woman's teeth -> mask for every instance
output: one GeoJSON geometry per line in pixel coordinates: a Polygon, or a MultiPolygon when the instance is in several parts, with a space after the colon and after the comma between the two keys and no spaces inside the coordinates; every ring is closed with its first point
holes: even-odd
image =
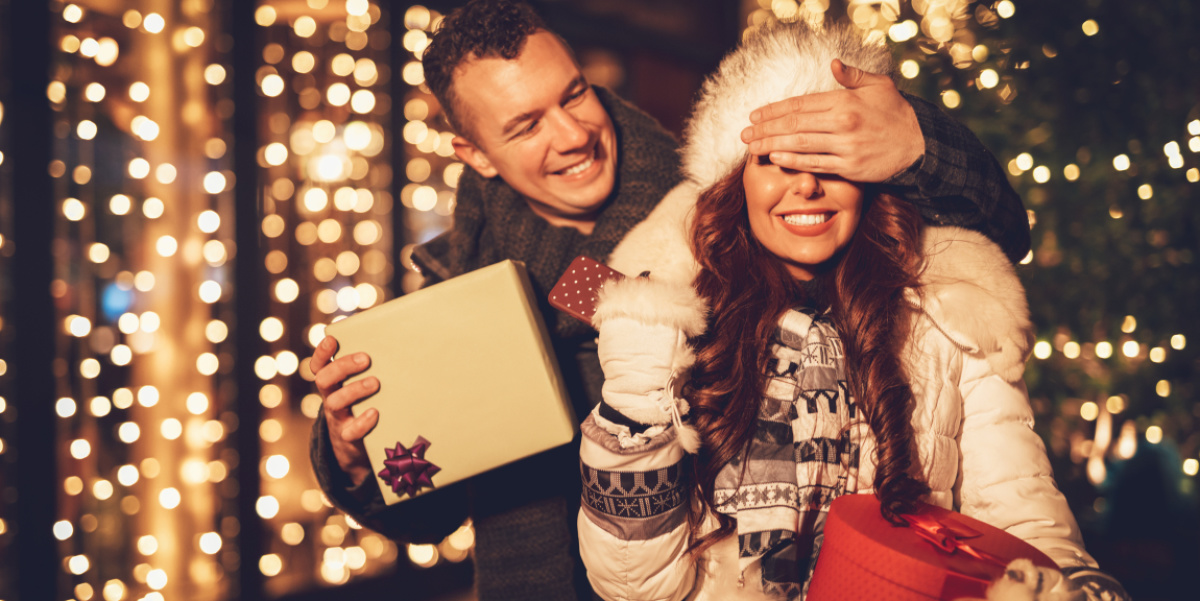
{"type": "Polygon", "coordinates": [[[806,226],[816,225],[826,222],[829,216],[829,213],[818,213],[814,214],[791,214],[783,216],[784,221],[791,225],[806,226]]]}
{"type": "Polygon", "coordinates": [[[560,174],[567,176],[574,175],[582,172],[589,168],[594,162],[594,158],[590,158],[575,166],[561,171],[560,174]]]}

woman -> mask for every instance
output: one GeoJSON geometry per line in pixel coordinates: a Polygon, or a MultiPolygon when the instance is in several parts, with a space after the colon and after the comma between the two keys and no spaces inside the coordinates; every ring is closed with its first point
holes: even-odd
{"type": "Polygon", "coordinates": [[[868,43],[850,26],[815,30],[798,23],[758,32],[727,58],[706,85],[690,122],[683,156],[689,179],[616,249],[609,265],[625,273],[650,273],[605,287],[595,317],[605,376],[604,401],[582,426],[583,509],[579,520],[581,551],[596,592],[609,599],[801,598],[818,552],[826,509],[839,494],[874,493],[889,520],[923,501],[960,511],[1022,538],[1054,559],[1067,575],[1094,590],[1124,594],[1083,549],[1076,523],[1054,482],[1020,376],[1032,336],[1023,290],[1004,254],[981,235],[954,228],[925,228],[912,208],[875,189],[832,177],[783,169],[766,157],[749,156],[738,136],[752,108],[793,96],[830,90],[837,86],[827,68],[833,58],[875,73],[891,73],[887,48],[868,43]],[[693,463],[683,459],[701,447],[693,463]]]}

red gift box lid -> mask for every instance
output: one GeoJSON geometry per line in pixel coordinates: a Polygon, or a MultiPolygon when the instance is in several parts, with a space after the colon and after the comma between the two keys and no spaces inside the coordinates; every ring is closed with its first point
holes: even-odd
{"type": "Polygon", "coordinates": [[[1022,540],[988,524],[953,511],[925,504],[906,517],[910,526],[895,526],[881,517],[879,500],[872,494],[853,494],[840,497],[831,503],[824,530],[824,539],[807,596],[808,601],[843,601],[888,599],[894,601],[971,598],[985,598],[988,585],[1002,575],[1007,564],[1014,559],[1027,558],[1037,566],[1057,569],[1056,564],[1047,556],[1022,540]]]}

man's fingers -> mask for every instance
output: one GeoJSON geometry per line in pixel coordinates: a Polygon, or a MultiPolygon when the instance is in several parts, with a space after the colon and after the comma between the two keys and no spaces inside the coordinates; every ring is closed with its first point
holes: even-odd
{"type": "Polygon", "coordinates": [[[328,363],[336,353],[338,348],[338,342],[331,336],[326,336],[317,346],[313,353],[310,363],[310,367],[314,373],[318,371],[328,363]]]}
{"type": "Polygon", "coordinates": [[[758,155],[772,154],[776,152],[814,154],[839,154],[841,147],[841,140],[838,135],[823,133],[802,133],[804,134],[778,135],[756,140],[749,144],[749,154],[758,155]]]}
{"type": "Polygon", "coordinates": [[[326,365],[318,371],[316,371],[314,381],[323,397],[336,389],[349,377],[366,369],[370,364],[369,356],[364,353],[356,353],[345,357],[341,357],[326,365]]]}
{"type": "Polygon", "coordinates": [[[831,66],[832,72],[836,81],[848,89],[856,89],[870,85],[877,85],[883,83],[892,83],[891,79],[884,75],[867,72],[852,66],[846,65],[838,59],[833,59],[831,66]]]}
{"type": "Polygon", "coordinates": [[[351,406],[375,393],[379,388],[379,382],[377,378],[367,377],[343,386],[325,397],[324,404],[327,410],[334,412],[346,410],[351,406]]]}
{"type": "Polygon", "coordinates": [[[374,409],[368,409],[362,414],[347,422],[340,432],[343,439],[348,442],[352,442],[360,440],[377,425],[379,417],[378,411],[374,409]]]}
{"type": "Polygon", "coordinates": [[[750,119],[752,123],[758,123],[778,118],[790,114],[820,112],[828,110],[835,105],[837,96],[835,91],[788,98],[763,106],[751,112],[750,119]]]}
{"type": "Polygon", "coordinates": [[[843,175],[846,166],[845,161],[836,155],[822,154],[802,154],[786,152],[771,152],[770,157],[771,162],[777,166],[797,171],[802,171],[810,173],[825,173],[843,175]]]}

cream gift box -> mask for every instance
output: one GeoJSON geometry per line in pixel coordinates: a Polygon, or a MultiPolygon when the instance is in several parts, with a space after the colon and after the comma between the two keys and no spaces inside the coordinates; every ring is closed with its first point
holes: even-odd
{"type": "Polygon", "coordinates": [[[393,504],[572,441],[577,425],[544,324],[537,307],[524,265],[506,260],[401,297],[329,325],[325,332],[338,340],[340,354],[367,352],[372,364],[361,376],[376,376],[380,382],[380,392],[354,406],[356,415],[373,406],[379,412],[379,424],[363,439],[386,503],[393,504]]]}

